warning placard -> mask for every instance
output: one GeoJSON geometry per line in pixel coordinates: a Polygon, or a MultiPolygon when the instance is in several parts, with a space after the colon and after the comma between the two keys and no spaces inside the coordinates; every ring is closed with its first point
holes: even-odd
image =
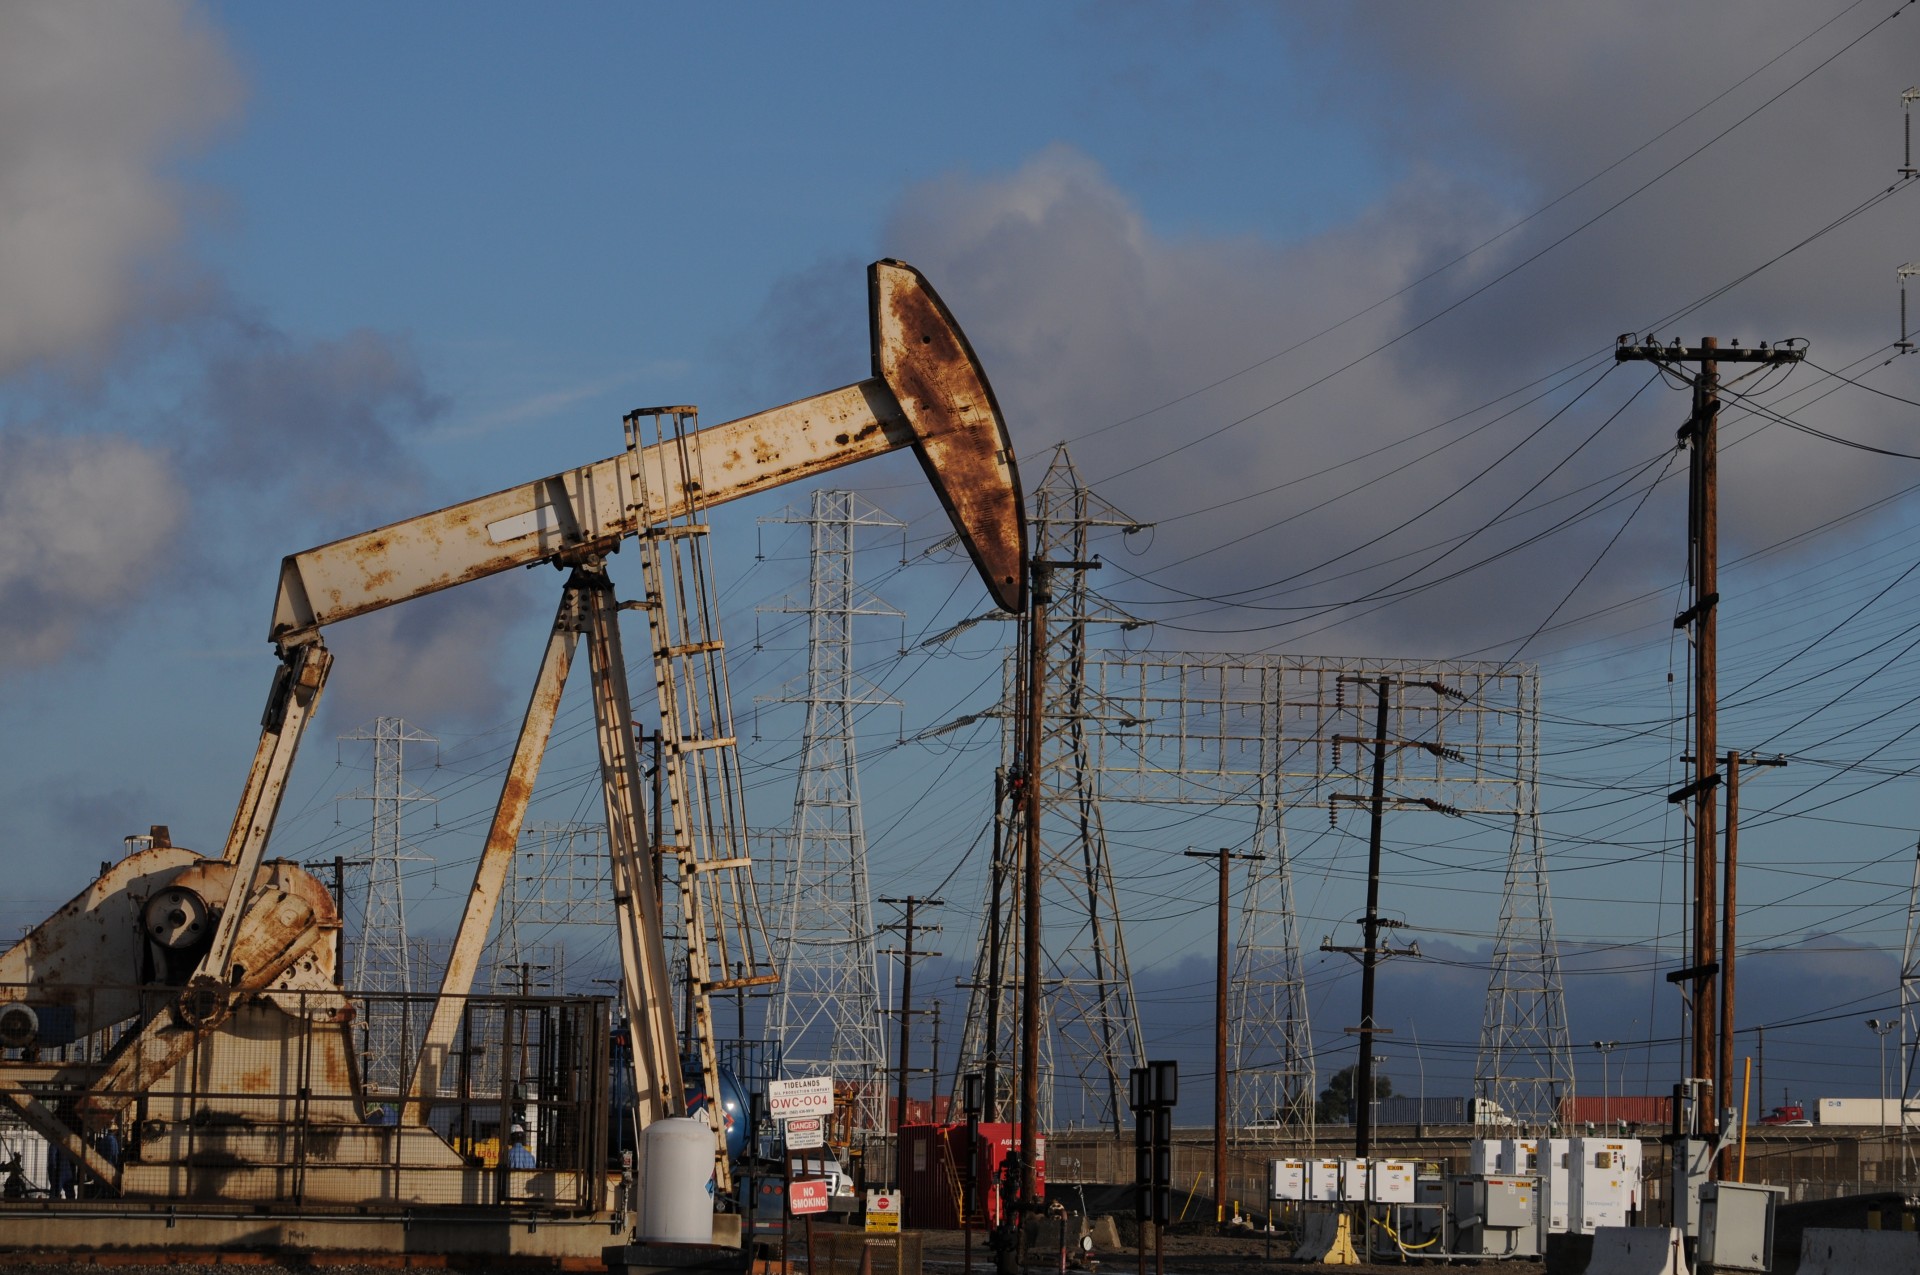
{"type": "Polygon", "coordinates": [[[865,1230],[869,1233],[898,1233],[901,1228],[901,1195],[898,1191],[869,1190],[866,1197],[865,1230]]]}
{"type": "Polygon", "coordinates": [[[794,1179],[789,1185],[790,1212],[797,1216],[826,1212],[829,1206],[829,1183],[823,1179],[794,1179]]]}
{"type": "Polygon", "coordinates": [[[824,1145],[825,1116],[803,1116],[784,1121],[784,1137],[786,1147],[790,1150],[803,1150],[819,1148],[824,1145]]]}

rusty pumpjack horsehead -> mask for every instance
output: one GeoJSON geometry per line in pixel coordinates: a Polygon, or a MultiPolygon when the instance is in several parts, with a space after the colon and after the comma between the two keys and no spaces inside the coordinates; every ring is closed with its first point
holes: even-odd
{"type": "MultiPolygon", "coordinates": [[[[325,625],[515,568],[546,562],[571,571],[403,1109],[403,1123],[418,1124],[436,1087],[507,871],[579,635],[588,637],[621,950],[623,1007],[632,1029],[638,1122],[643,1126],[679,1110],[685,1090],[675,1040],[662,931],[613,595],[603,561],[620,543],[692,510],[754,494],[902,448],[913,448],[995,603],[1015,613],[1026,606],[1028,554],[1022,496],[1008,433],[986,376],[950,312],[918,270],[887,259],[869,266],[872,376],[857,383],[689,434],[679,445],[630,446],[623,454],[285,557],[270,635],[281,661],[243,794],[219,861],[166,846],[142,884],[151,894],[131,941],[155,938],[171,947],[167,973],[180,992],[132,1033],[74,1103],[82,1126],[106,1123],[176,1066],[243,1004],[272,993],[335,990],[314,949],[337,942],[338,919],[305,874],[263,859],[303,730],[315,711],[333,659],[320,634],[325,625]],[[183,864],[199,889],[182,885],[156,918],[151,892],[183,864]]],[[[113,872],[0,956],[0,983],[32,984],[56,966],[76,918],[115,915],[113,872]]],[[[64,1119],[22,1086],[0,1079],[0,1099],[116,1189],[120,1174],[64,1119]]],[[[78,1035],[126,1020],[128,1005],[111,1002],[97,1022],[75,1021],[78,1035]]],[[[725,1187],[724,1136],[715,1153],[725,1187]]],[[[710,1036],[707,1041],[702,1067],[712,1075],[710,1036]]]]}

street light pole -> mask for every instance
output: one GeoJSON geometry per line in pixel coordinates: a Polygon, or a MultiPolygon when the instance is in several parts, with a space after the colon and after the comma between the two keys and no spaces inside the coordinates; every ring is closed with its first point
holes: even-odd
{"type": "MultiPolygon", "coordinates": [[[[1887,1129],[1886,1112],[1887,1093],[1885,1059],[1886,1036],[1898,1027],[1898,1020],[1868,1019],[1867,1024],[1879,1038],[1879,1123],[1882,1129],[1882,1157],[1884,1158],[1887,1129]]],[[[1902,1122],[1904,1127],[1904,1112],[1902,1122]]]]}
{"type": "Polygon", "coordinates": [[[1610,1117],[1610,1088],[1608,1064],[1609,1055],[1617,1047],[1618,1041],[1603,1041],[1597,1040],[1592,1042],[1592,1047],[1600,1053],[1603,1070],[1603,1124],[1611,1135],[1612,1127],[1610,1117]]]}

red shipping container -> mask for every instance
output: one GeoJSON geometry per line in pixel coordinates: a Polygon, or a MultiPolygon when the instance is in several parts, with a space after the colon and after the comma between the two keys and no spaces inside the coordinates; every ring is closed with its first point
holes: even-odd
{"type": "MultiPolygon", "coordinates": [[[[905,1224],[910,1228],[958,1229],[963,1223],[961,1212],[965,1196],[965,1171],[969,1156],[966,1124],[909,1125],[901,1130],[899,1177],[905,1212],[905,1224]]],[[[972,1150],[976,1173],[978,1209],[974,1218],[990,1227],[1000,1224],[1004,1199],[1003,1174],[1010,1156],[1019,1150],[1019,1125],[998,1121],[978,1125],[978,1140],[972,1150]]],[[[1045,1139],[1039,1141],[1038,1187],[1044,1195],[1045,1167],[1045,1139]]]]}
{"type": "Polygon", "coordinates": [[[1637,1126],[1666,1128],[1671,1120],[1672,1100],[1670,1095],[1615,1095],[1608,1096],[1581,1096],[1563,1100],[1561,1106],[1561,1123],[1574,1131],[1587,1124],[1600,1126],[1610,1122],[1623,1122],[1637,1126]]]}

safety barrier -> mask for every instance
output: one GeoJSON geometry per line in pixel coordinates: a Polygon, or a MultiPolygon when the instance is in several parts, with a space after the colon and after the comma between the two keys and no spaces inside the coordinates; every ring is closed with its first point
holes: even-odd
{"type": "Polygon", "coordinates": [[[1601,1227],[1594,1232],[1592,1255],[1585,1275],[1688,1275],[1681,1231],[1670,1228],[1625,1228],[1601,1227]]]}
{"type": "Polygon", "coordinates": [[[1799,1275],[1920,1275],[1920,1235],[1914,1232],[1810,1228],[1802,1233],[1799,1275]]]}

